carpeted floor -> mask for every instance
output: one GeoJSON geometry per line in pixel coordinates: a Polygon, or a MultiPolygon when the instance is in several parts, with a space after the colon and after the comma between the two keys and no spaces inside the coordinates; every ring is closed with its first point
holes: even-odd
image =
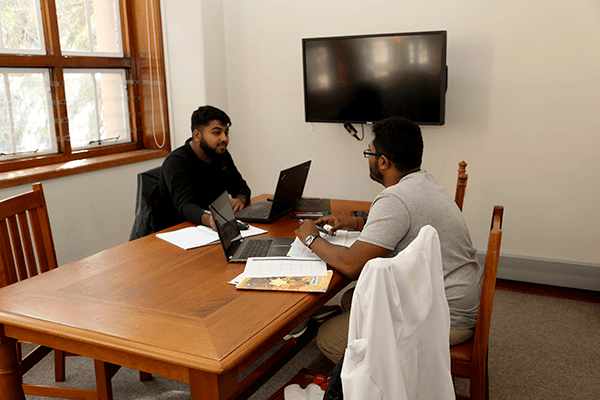
{"type": "MultiPolygon", "coordinates": [[[[600,399],[600,292],[593,292],[583,301],[530,294],[517,291],[496,289],[490,337],[489,359],[490,399],[600,399]]],[[[190,400],[189,389],[186,384],[155,376],[150,382],[141,382],[137,371],[122,368],[113,379],[114,400],[190,400]]],[[[327,373],[334,365],[321,355],[313,340],[306,348],[297,355],[250,398],[254,400],[266,399],[304,367],[320,373],[327,373]]],[[[64,385],[94,389],[93,361],[80,357],[68,357],[67,362],[67,380],[64,385]]],[[[24,382],[54,385],[53,359],[49,356],[25,376],[24,382]]],[[[455,383],[459,394],[468,394],[468,382],[459,378],[455,383]]],[[[39,397],[27,396],[28,400],[40,399],[39,397]]]]}

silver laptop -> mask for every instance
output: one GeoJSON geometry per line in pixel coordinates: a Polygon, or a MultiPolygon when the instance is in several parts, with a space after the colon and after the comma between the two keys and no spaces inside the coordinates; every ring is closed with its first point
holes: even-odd
{"type": "Polygon", "coordinates": [[[242,209],[235,214],[238,219],[245,222],[266,223],[270,223],[291,212],[296,208],[296,199],[301,198],[302,196],[311,162],[310,160],[282,171],[280,173],[273,200],[272,202],[258,202],[242,209]]]}
{"type": "Polygon", "coordinates": [[[281,257],[287,255],[294,238],[242,238],[240,230],[230,202],[229,194],[225,190],[209,207],[217,228],[218,235],[228,262],[246,262],[249,257],[281,257]]]}

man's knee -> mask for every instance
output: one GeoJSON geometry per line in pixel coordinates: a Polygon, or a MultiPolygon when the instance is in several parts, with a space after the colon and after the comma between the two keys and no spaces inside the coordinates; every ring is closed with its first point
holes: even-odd
{"type": "Polygon", "coordinates": [[[349,320],[349,311],[340,315],[330,319],[323,323],[318,332],[316,340],[316,343],[318,347],[325,356],[333,362],[336,363],[341,359],[346,349],[347,343],[349,320]]]}

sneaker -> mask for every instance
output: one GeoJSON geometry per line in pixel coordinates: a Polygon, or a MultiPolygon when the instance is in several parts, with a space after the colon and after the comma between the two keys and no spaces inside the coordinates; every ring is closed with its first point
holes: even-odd
{"type": "Polygon", "coordinates": [[[298,338],[304,334],[308,328],[311,322],[312,322],[310,318],[309,318],[304,321],[282,339],[287,340],[289,340],[294,338],[298,338]]]}
{"type": "Polygon", "coordinates": [[[317,322],[322,322],[325,320],[341,313],[341,307],[338,305],[328,305],[326,304],[319,309],[311,315],[310,319],[311,319],[317,322]]]}

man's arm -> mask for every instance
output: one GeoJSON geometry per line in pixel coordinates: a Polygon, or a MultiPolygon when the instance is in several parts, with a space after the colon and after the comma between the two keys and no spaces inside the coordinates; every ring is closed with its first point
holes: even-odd
{"type": "MultiPolygon", "coordinates": [[[[351,247],[333,245],[324,239],[319,237],[313,241],[310,248],[329,265],[344,275],[352,279],[357,279],[365,264],[371,259],[384,256],[388,254],[390,250],[368,243],[357,240],[351,247]]],[[[303,223],[295,232],[298,237],[303,243],[308,235],[314,235],[319,236],[319,232],[316,227],[313,221],[309,220],[303,223]]]]}
{"type": "Polygon", "coordinates": [[[163,171],[165,182],[173,203],[178,213],[183,216],[186,220],[198,225],[204,225],[211,226],[209,221],[210,215],[205,214],[206,210],[196,203],[194,194],[192,189],[191,180],[192,173],[190,172],[186,163],[181,157],[172,157],[166,159],[163,165],[163,171]],[[205,216],[209,217],[208,221],[205,216]]]}

